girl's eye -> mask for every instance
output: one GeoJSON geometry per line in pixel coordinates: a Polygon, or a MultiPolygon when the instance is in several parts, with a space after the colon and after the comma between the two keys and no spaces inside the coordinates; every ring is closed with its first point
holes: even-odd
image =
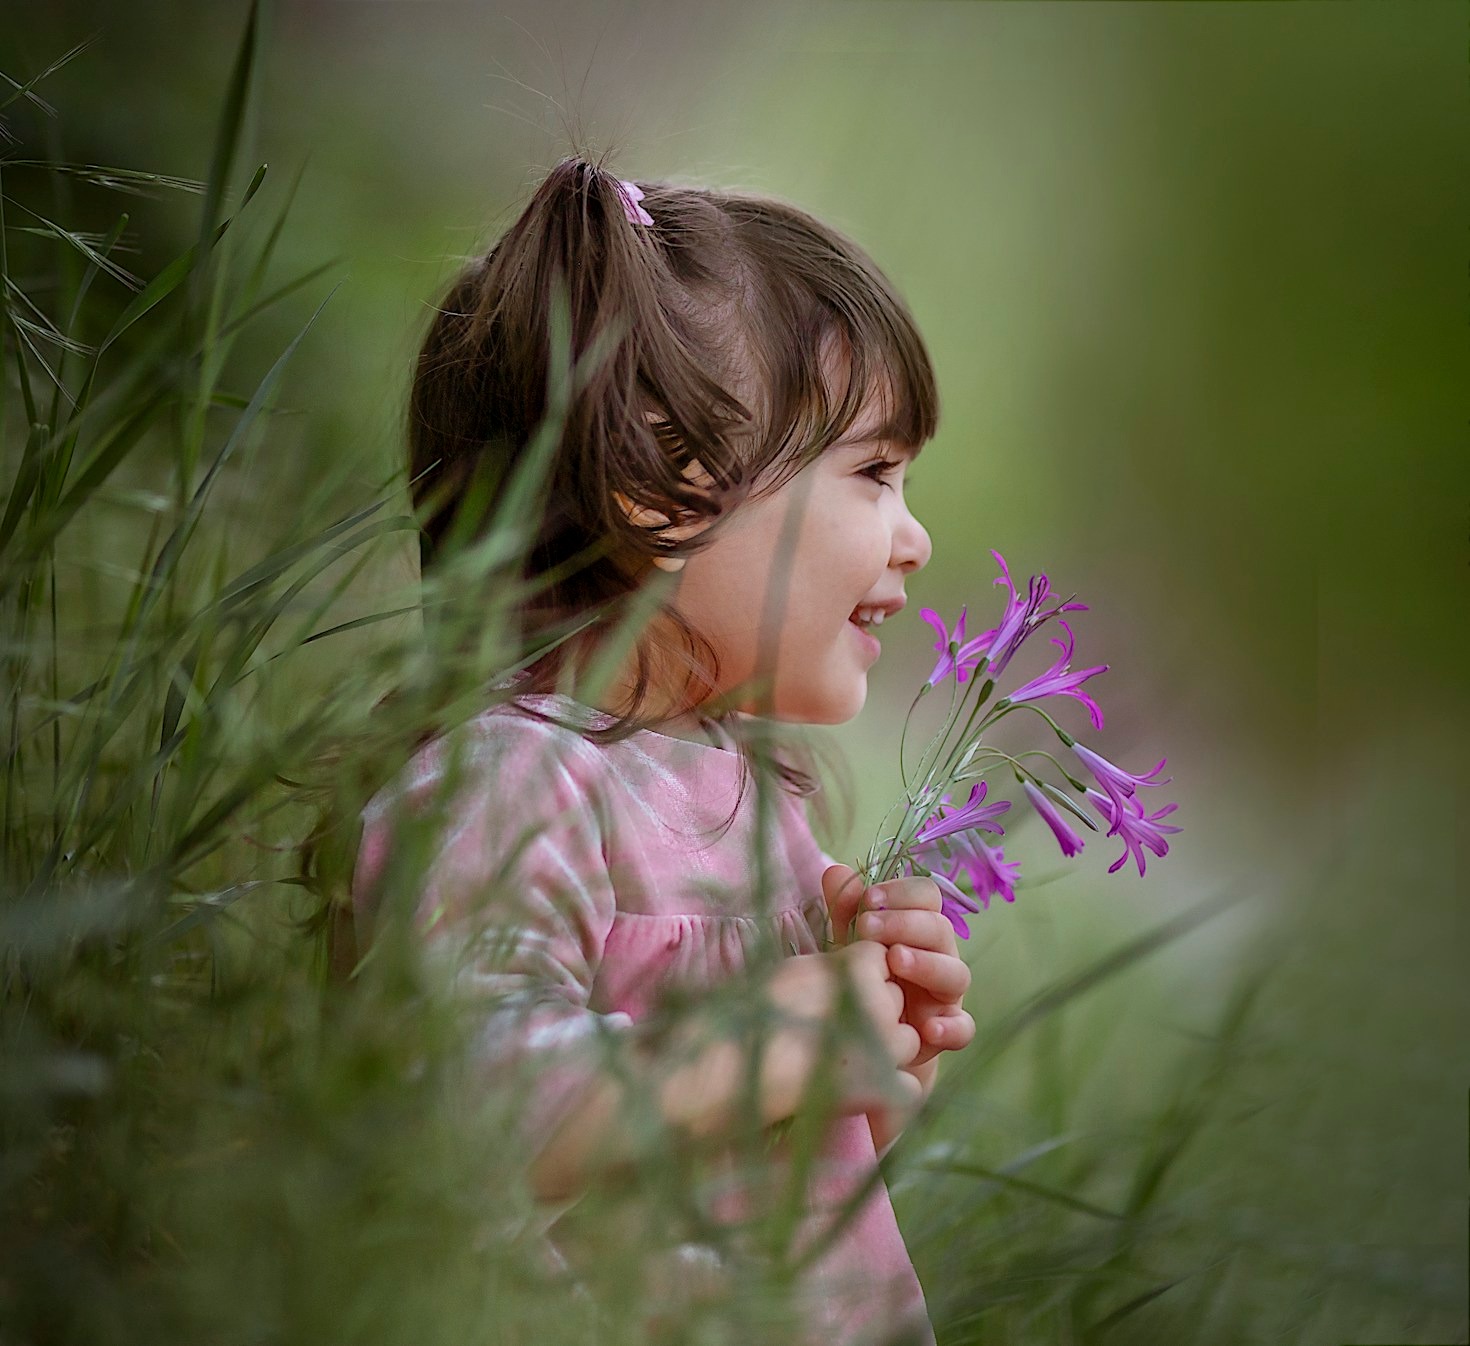
{"type": "Polygon", "coordinates": [[[867,464],[858,473],[882,484],[887,484],[885,479],[888,474],[900,468],[903,463],[880,459],[867,464]]]}

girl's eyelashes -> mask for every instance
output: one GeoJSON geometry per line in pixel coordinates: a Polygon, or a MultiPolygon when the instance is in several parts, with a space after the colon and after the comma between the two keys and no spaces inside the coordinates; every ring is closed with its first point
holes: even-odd
{"type": "Polygon", "coordinates": [[[859,470],[859,475],[865,476],[884,485],[888,484],[885,479],[888,474],[902,467],[904,463],[880,458],[869,463],[859,470]]]}

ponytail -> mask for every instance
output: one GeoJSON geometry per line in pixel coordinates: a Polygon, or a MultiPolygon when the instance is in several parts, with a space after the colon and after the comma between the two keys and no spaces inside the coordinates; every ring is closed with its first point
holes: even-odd
{"type": "MultiPolygon", "coordinates": [[[[460,497],[473,474],[490,469],[502,480],[545,417],[552,348],[551,316],[559,295],[567,307],[571,362],[582,363],[561,433],[561,447],[547,487],[556,530],[540,539],[537,571],[561,564],[597,537],[615,537],[626,554],[654,555],[662,551],[656,531],[634,526],[613,503],[615,494],[669,516],[715,517],[744,482],[743,463],[731,444],[732,432],[752,417],[691,351],[689,324],[679,316],[675,282],[658,245],[657,228],[630,219],[619,179],[585,159],[567,159],[552,170],[512,228],[484,260],[469,267],[452,288],[420,356],[410,423],[413,477],[460,497]],[[693,486],[682,470],[696,458],[708,476],[703,487],[693,486]]],[[[443,498],[424,524],[428,560],[443,538],[455,501],[443,498]]]]}

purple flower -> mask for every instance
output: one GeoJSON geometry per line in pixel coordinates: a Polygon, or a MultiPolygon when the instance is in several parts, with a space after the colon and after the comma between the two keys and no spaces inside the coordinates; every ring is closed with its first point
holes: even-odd
{"type": "Polygon", "coordinates": [[[1135,858],[1140,876],[1145,876],[1146,864],[1141,848],[1146,847],[1161,858],[1168,854],[1169,847],[1162,834],[1182,832],[1180,827],[1162,824],[1158,820],[1174,812],[1179,805],[1171,803],[1151,814],[1146,814],[1143,805],[1133,796],[1125,796],[1125,806],[1118,811],[1109,797],[1089,787],[1086,793],[1103,816],[1112,818],[1113,826],[1108,835],[1120,833],[1125,845],[1125,851],[1107,870],[1112,874],[1125,864],[1130,854],[1135,858]]]}
{"type": "MultiPolygon", "coordinates": [[[[961,808],[938,812],[924,823],[915,834],[915,841],[922,845],[967,829],[982,829],[1004,836],[1004,830],[994,819],[1011,807],[1010,801],[1002,801],[981,807],[987,790],[987,782],[981,781],[975,784],[967,801],[961,808]]],[[[950,803],[950,797],[946,794],[941,800],[944,805],[950,803]]]]}
{"type": "Polygon", "coordinates": [[[960,615],[952,634],[937,613],[927,608],[921,610],[921,618],[933,626],[939,636],[934,648],[941,655],[928,679],[928,686],[935,686],[953,672],[958,683],[965,682],[985,652],[986,637],[965,643],[966,607],[962,607],[960,615]]]}
{"type": "Polygon", "coordinates": [[[1055,805],[1032,781],[1023,781],[1023,787],[1034,808],[1048,825],[1055,836],[1065,857],[1073,857],[1082,851],[1084,843],[1055,805]]]}
{"type": "Polygon", "coordinates": [[[951,877],[936,871],[929,875],[940,889],[942,896],[941,912],[950,922],[959,938],[969,939],[969,930],[965,919],[967,915],[976,913],[981,909],[979,903],[959,889],[951,877]]]}
{"type": "Polygon", "coordinates": [[[1101,731],[1104,727],[1104,717],[1096,702],[1085,692],[1080,689],[1080,684],[1088,678],[1108,670],[1109,665],[1101,665],[1074,672],[1070,668],[1070,660],[1074,652],[1074,639],[1070,626],[1064,621],[1058,622],[1066,634],[1065,641],[1053,637],[1051,642],[1063,650],[1061,656],[1052,668],[1007,696],[1006,700],[1012,703],[1021,703],[1055,695],[1072,696],[1086,706],[1095,729],[1101,731]]]}
{"type": "Polygon", "coordinates": [[[990,658],[990,670],[998,677],[1025,639],[1040,625],[1063,612],[1088,610],[1087,605],[1067,601],[1043,612],[1042,605],[1053,595],[1046,574],[1031,577],[1025,600],[1017,595],[1006,561],[997,550],[990,552],[1002,569],[1002,578],[993,581],[996,585],[1005,584],[1010,594],[1006,611],[1000,626],[980,637],[990,658]]]}
{"type": "Polygon", "coordinates": [[[1020,877],[1020,862],[1005,862],[1002,848],[989,847],[974,831],[955,834],[946,840],[953,852],[952,873],[956,874],[961,870],[969,877],[977,899],[987,910],[990,896],[998,894],[1008,903],[1014,901],[1013,885],[1020,877]]]}
{"type": "Polygon", "coordinates": [[[1099,783],[1111,802],[1112,827],[1106,835],[1111,836],[1119,833],[1122,821],[1126,816],[1125,801],[1132,797],[1137,787],[1155,787],[1170,783],[1173,778],[1153,779],[1166,763],[1167,758],[1161,760],[1153,770],[1145,775],[1134,775],[1126,772],[1074,740],[1069,745],[1099,783]]]}

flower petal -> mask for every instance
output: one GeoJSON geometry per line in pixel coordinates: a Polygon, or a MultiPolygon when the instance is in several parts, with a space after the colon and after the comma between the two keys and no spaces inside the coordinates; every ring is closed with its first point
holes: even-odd
{"type": "Polygon", "coordinates": [[[1023,782],[1023,787],[1033,806],[1052,831],[1064,855],[1069,858],[1081,852],[1085,843],[1061,814],[1053,802],[1029,780],[1023,782]]]}

